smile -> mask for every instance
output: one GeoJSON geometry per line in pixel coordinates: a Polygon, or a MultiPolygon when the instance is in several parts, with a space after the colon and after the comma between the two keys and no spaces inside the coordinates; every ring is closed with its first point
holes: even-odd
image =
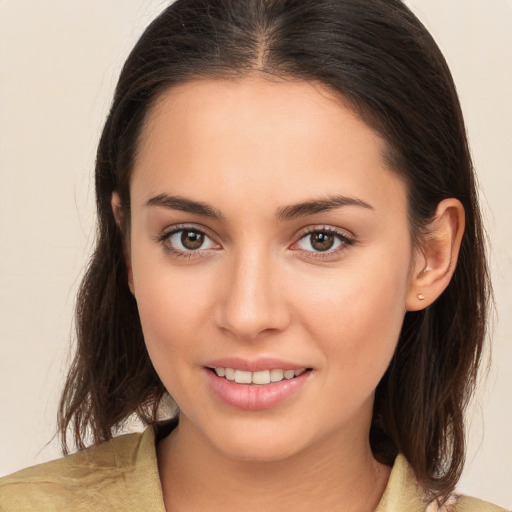
{"type": "MultiPolygon", "coordinates": [[[[226,366],[220,366],[221,362],[204,367],[206,378],[210,389],[216,397],[229,406],[239,409],[252,411],[266,409],[277,406],[292,399],[311,379],[314,369],[305,367],[292,369],[286,362],[287,369],[279,368],[280,364],[277,360],[272,364],[268,364],[267,369],[260,368],[264,364],[261,360],[257,363],[253,363],[257,371],[250,371],[246,369],[233,368],[235,361],[230,364],[226,361],[226,366]]],[[[241,367],[245,362],[241,361],[241,367]]]]}
{"type": "Polygon", "coordinates": [[[213,369],[218,376],[239,384],[248,384],[263,385],[292,379],[301,375],[307,370],[303,368],[295,370],[272,369],[252,372],[238,369],[230,368],[217,367],[213,369]]]}

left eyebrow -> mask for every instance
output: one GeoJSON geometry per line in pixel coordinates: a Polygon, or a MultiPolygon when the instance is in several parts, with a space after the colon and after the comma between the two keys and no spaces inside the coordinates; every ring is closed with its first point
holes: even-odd
{"type": "Polygon", "coordinates": [[[275,216],[278,221],[282,221],[315,214],[346,206],[355,206],[367,209],[374,210],[372,206],[361,199],[343,196],[333,196],[325,199],[313,200],[288,206],[281,208],[277,211],[275,216]]]}

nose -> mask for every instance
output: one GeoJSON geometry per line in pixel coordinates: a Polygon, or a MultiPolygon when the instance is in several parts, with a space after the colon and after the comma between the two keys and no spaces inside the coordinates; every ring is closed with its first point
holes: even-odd
{"type": "Polygon", "coordinates": [[[263,334],[277,333],[286,329],[290,321],[290,314],[286,305],[287,303],[280,274],[271,254],[264,254],[264,250],[252,248],[243,254],[235,255],[229,263],[229,268],[223,280],[215,312],[215,322],[220,329],[230,333],[238,339],[250,341],[255,340],[263,334]]]}

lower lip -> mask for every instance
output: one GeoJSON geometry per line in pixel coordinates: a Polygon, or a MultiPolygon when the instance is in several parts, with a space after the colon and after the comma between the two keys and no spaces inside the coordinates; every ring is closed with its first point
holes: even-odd
{"type": "Polygon", "coordinates": [[[217,376],[214,372],[209,369],[205,369],[210,386],[216,396],[223,402],[228,405],[239,409],[250,410],[260,410],[275,407],[288,399],[299,390],[306,382],[311,372],[309,370],[297,377],[290,379],[264,385],[258,385],[238,384],[225,378],[217,376]]]}

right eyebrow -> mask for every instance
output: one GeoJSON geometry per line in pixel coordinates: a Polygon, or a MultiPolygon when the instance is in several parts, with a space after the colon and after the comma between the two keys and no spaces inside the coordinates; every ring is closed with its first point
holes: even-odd
{"type": "Polygon", "coordinates": [[[204,203],[195,201],[177,196],[170,196],[166,194],[161,194],[148,200],[145,205],[149,207],[154,206],[162,207],[170,209],[182,211],[207,217],[218,220],[223,220],[224,218],[221,212],[204,203]]]}

